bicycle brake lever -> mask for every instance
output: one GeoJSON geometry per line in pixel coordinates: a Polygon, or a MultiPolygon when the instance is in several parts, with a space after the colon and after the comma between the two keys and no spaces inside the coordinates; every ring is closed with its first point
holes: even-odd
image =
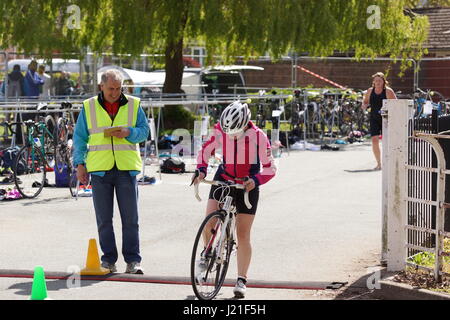
{"type": "MultiPolygon", "coordinates": [[[[244,201],[247,208],[250,209],[252,208],[252,206],[249,200],[249,193],[244,186],[244,201]]],[[[248,181],[250,179],[248,176],[244,178],[244,181],[248,181]]]]}
{"type": "Polygon", "coordinates": [[[192,186],[193,185],[195,180],[199,175],[199,170],[197,170],[196,169],[195,174],[192,179],[191,182],[190,186],[192,186]]]}
{"type": "Polygon", "coordinates": [[[252,208],[252,206],[249,200],[249,193],[250,192],[246,191],[244,193],[244,201],[247,208],[250,209],[252,208]]]}

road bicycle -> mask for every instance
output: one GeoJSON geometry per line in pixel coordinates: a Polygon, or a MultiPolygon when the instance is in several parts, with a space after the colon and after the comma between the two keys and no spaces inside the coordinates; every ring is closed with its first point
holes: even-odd
{"type": "Polygon", "coordinates": [[[322,117],[321,110],[323,110],[323,99],[320,92],[312,91],[307,93],[308,102],[306,106],[305,113],[305,118],[306,130],[307,138],[315,139],[323,136],[324,127],[322,121],[322,117]]]}
{"type": "Polygon", "coordinates": [[[414,95],[415,99],[414,100],[416,113],[415,111],[415,117],[426,117],[431,114],[431,110],[436,109],[439,115],[448,114],[450,110],[449,105],[442,94],[436,91],[428,90],[424,91],[418,87],[414,95]]]}
{"type": "MultiPolygon", "coordinates": [[[[55,137],[55,123],[53,117],[49,115],[39,115],[37,122],[30,120],[20,123],[14,123],[14,125],[23,125],[26,127],[25,132],[25,138],[24,145],[19,151],[13,165],[13,178],[17,189],[23,198],[33,198],[37,196],[48,183],[46,179],[46,172],[55,166],[55,151],[57,144],[55,137]]],[[[39,102],[37,109],[38,112],[45,112],[47,105],[39,102]]],[[[9,127],[12,131],[12,126],[9,127]]]]}
{"type": "MultiPolygon", "coordinates": [[[[36,123],[32,120],[28,120],[23,123],[26,127],[26,137],[25,144],[19,151],[13,165],[13,178],[17,189],[24,198],[34,198],[41,192],[46,182],[46,169],[50,166],[46,154],[50,151],[46,150],[46,136],[43,132],[48,131],[44,122],[40,122],[36,123]]],[[[52,135],[49,131],[46,133],[52,135]]]]}
{"type": "Polygon", "coordinates": [[[334,137],[338,134],[333,130],[339,128],[339,114],[341,106],[340,106],[339,102],[329,95],[324,94],[325,100],[323,105],[324,109],[322,112],[322,119],[325,128],[327,128],[326,132],[324,132],[324,135],[330,137],[334,137]]]}
{"type": "MultiPolygon", "coordinates": [[[[262,129],[264,129],[266,125],[266,116],[264,108],[264,104],[261,98],[260,100],[259,98],[257,106],[256,119],[256,126],[262,129]]],[[[261,97],[265,95],[265,90],[260,90],[259,92],[259,96],[261,97]]]]}
{"type": "Polygon", "coordinates": [[[73,135],[74,126],[68,111],[66,111],[72,107],[71,103],[63,102],[62,106],[65,110],[62,114],[62,117],[58,118],[55,129],[55,137],[56,143],[54,151],[55,165],[55,174],[64,174],[65,171],[67,175],[67,181],[70,193],[73,197],[76,196],[76,185],[77,187],[76,169],[73,165],[72,160],[72,154],[73,142],[71,138],[73,135]]]}
{"type": "MultiPolygon", "coordinates": [[[[218,294],[224,282],[229,265],[231,255],[237,244],[236,231],[236,214],[235,197],[237,189],[244,189],[243,185],[230,182],[212,181],[203,180],[200,182],[212,185],[219,186],[214,193],[214,197],[219,203],[217,210],[206,216],[201,224],[196,236],[194,243],[191,260],[191,282],[193,290],[197,298],[201,300],[211,300],[218,294]]],[[[244,200],[247,207],[251,208],[248,196],[248,192],[244,192],[244,200]]],[[[198,184],[195,184],[195,195],[198,200],[201,201],[198,190],[198,184]]],[[[198,170],[194,178],[198,177],[198,170]]]]}

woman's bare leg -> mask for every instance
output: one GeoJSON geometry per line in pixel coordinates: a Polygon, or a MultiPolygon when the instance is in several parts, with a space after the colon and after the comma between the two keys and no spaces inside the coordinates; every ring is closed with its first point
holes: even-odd
{"type": "Polygon", "coordinates": [[[237,252],[238,277],[242,277],[247,278],[247,274],[250,264],[252,253],[252,249],[250,239],[251,229],[255,216],[248,214],[238,214],[236,222],[237,236],[238,243],[237,252]]]}
{"type": "Polygon", "coordinates": [[[379,137],[378,135],[372,137],[372,147],[373,153],[377,162],[377,167],[374,169],[376,170],[380,170],[381,168],[381,154],[379,142],[379,137]]]}

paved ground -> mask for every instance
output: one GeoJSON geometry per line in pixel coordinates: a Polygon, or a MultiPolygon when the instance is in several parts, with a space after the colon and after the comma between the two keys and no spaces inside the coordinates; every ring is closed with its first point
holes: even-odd
{"type": "MultiPolygon", "coordinates": [[[[347,286],[339,290],[294,290],[249,288],[247,299],[333,299],[364,298],[368,290],[366,285],[367,271],[378,264],[381,245],[381,171],[370,171],[375,164],[369,144],[349,146],[342,151],[296,151],[279,159],[277,177],[262,188],[260,203],[252,234],[253,256],[249,277],[256,280],[301,282],[310,281],[348,282],[347,286]]],[[[98,238],[91,198],[70,199],[66,189],[46,188],[37,199],[0,202],[0,270],[33,270],[35,266],[42,265],[47,272],[67,272],[69,265],[84,268],[89,238],[98,238]]],[[[163,183],[153,186],[140,186],[140,212],[141,252],[146,275],[157,277],[188,277],[192,243],[203,216],[205,202],[200,203],[195,200],[192,189],[187,186],[191,174],[163,175],[163,183]]],[[[193,299],[192,288],[186,285],[152,284],[94,281],[83,281],[79,289],[68,289],[65,280],[47,280],[49,295],[54,299],[193,299]]],[[[17,278],[0,278],[0,299],[28,299],[31,289],[31,279],[17,278]]],[[[121,245],[120,220],[116,213],[115,226],[119,249],[121,245]]],[[[232,288],[224,288],[218,299],[232,298],[232,288]]],[[[200,188],[203,199],[207,198],[208,186],[200,188]]],[[[228,274],[231,279],[236,275],[235,262],[228,274]]],[[[121,257],[118,262],[119,272],[126,268],[121,257]]]]}

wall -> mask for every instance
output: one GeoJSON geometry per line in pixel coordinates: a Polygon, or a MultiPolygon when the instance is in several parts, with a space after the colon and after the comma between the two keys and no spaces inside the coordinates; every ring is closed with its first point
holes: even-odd
{"type": "Polygon", "coordinates": [[[450,98],[450,60],[439,60],[435,61],[422,61],[420,65],[419,78],[419,87],[424,90],[429,89],[437,91],[444,95],[446,98],[450,98]]]}
{"type": "MultiPolygon", "coordinates": [[[[346,87],[357,89],[365,90],[371,86],[371,76],[378,71],[388,72],[388,78],[394,90],[410,94],[413,90],[413,70],[408,68],[403,77],[399,77],[400,69],[400,65],[381,61],[369,62],[327,61],[297,60],[299,65],[334,82],[346,87]]],[[[244,76],[248,87],[260,87],[264,88],[279,87],[283,87],[287,88],[292,86],[292,62],[288,60],[286,61],[280,61],[276,63],[268,61],[251,61],[247,64],[264,67],[265,71],[245,71],[244,76]]],[[[302,71],[297,70],[297,86],[302,87],[308,86],[319,87],[332,87],[332,85],[302,71]]]]}

